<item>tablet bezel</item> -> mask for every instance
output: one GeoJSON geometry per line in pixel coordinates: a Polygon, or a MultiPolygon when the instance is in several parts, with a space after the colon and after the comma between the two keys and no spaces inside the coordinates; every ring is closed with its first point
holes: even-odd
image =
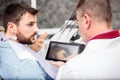
{"type": "Polygon", "coordinates": [[[48,60],[59,61],[67,62],[65,60],[61,60],[52,58],[49,57],[49,53],[51,48],[51,46],[53,43],[58,44],[69,45],[67,46],[71,45],[74,46],[78,46],[78,50],[77,53],[80,53],[84,50],[85,46],[84,44],[75,43],[71,43],[61,42],[54,41],[50,41],[49,46],[47,51],[46,58],[44,59],[48,60]]]}

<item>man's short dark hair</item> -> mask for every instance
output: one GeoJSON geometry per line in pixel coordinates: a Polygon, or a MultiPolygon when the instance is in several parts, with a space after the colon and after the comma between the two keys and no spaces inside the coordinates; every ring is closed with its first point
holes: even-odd
{"type": "Polygon", "coordinates": [[[36,14],[40,11],[38,10],[33,8],[29,5],[24,2],[20,2],[22,3],[13,3],[9,5],[8,6],[5,10],[4,12],[3,21],[3,25],[5,29],[5,33],[7,30],[7,24],[8,22],[12,22],[16,24],[17,25],[19,25],[19,22],[21,18],[24,14],[28,12],[29,13],[33,15],[38,15],[36,14]]]}
{"type": "Polygon", "coordinates": [[[90,14],[88,15],[95,17],[93,18],[97,18],[97,20],[107,21],[105,22],[110,23],[111,23],[112,19],[112,13],[111,9],[110,2],[109,0],[80,0],[76,8],[76,12],[77,10],[81,15],[81,16],[85,13],[90,14]]]}

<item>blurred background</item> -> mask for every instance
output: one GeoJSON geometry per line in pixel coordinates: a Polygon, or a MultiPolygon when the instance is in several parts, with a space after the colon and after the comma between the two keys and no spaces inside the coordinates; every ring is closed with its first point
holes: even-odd
{"type": "MultiPolygon", "coordinates": [[[[40,12],[37,19],[38,19],[38,26],[40,29],[51,28],[59,28],[64,24],[65,20],[69,19],[75,9],[75,7],[79,0],[0,0],[0,30],[2,27],[1,28],[2,24],[2,20],[3,12],[7,5],[8,5],[13,2],[19,2],[24,1],[36,8],[41,10],[40,11],[40,12]]],[[[110,0],[111,2],[113,17],[113,25],[114,29],[120,29],[120,0],[110,0]]]]}

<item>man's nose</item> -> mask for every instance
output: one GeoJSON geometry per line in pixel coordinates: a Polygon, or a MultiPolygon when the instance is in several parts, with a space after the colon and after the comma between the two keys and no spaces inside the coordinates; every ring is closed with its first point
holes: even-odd
{"type": "Polygon", "coordinates": [[[39,31],[39,29],[36,25],[34,28],[34,31],[38,33],[39,31]]]}

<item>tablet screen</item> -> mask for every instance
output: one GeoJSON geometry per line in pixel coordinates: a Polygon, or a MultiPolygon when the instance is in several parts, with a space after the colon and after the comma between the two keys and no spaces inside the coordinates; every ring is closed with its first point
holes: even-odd
{"type": "Polygon", "coordinates": [[[85,46],[84,44],[73,43],[69,43],[61,42],[51,41],[49,45],[46,57],[47,60],[61,61],[62,61],[66,62],[66,58],[73,54],[74,53],[80,53],[84,50],[85,46]]]}

